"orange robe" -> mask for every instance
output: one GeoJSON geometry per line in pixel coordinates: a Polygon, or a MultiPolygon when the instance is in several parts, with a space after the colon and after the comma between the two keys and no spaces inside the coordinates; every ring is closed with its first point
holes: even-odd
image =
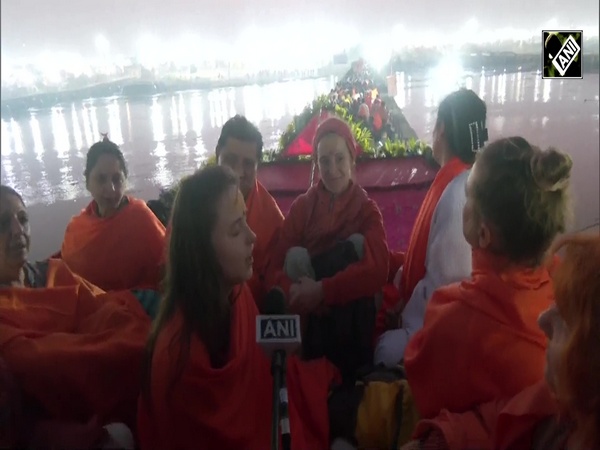
{"type": "Polygon", "coordinates": [[[256,235],[256,239],[253,252],[253,274],[251,279],[247,283],[258,305],[260,305],[263,298],[267,290],[265,283],[266,270],[270,260],[270,254],[276,244],[279,232],[284,221],[284,217],[280,209],[275,200],[262,184],[257,181],[255,187],[250,193],[246,201],[247,211],[247,220],[249,227],[253,230],[256,235]]]}
{"type": "Polygon", "coordinates": [[[93,200],[78,216],[73,217],[67,227],[61,251],[61,257],[74,272],[106,291],[130,289],[151,289],[158,290],[161,279],[161,265],[165,244],[165,228],[143,201],[129,197],[129,202],[113,216],[103,219],[95,214],[96,205],[93,200]]]}
{"type": "MultiPolygon", "coordinates": [[[[459,159],[453,158],[439,170],[422,203],[411,233],[408,248],[402,261],[403,270],[401,277],[399,297],[395,295],[398,291],[390,287],[388,292],[394,294],[384,296],[384,304],[378,314],[376,335],[385,331],[386,312],[392,310],[400,302],[405,303],[409,301],[418,282],[424,278],[426,270],[426,257],[432,220],[439,201],[446,187],[458,176],[470,167],[459,159]]],[[[394,279],[395,274],[390,277],[394,279]]]]}
{"type": "Polygon", "coordinates": [[[138,392],[142,356],[150,326],[150,320],[135,297],[127,291],[106,293],[73,274],[61,260],[49,260],[46,288],[0,288],[0,353],[23,392],[39,402],[52,419],[85,422],[96,414],[102,423],[121,422],[133,425],[138,392]]]}
{"type": "Polygon", "coordinates": [[[528,387],[509,400],[503,399],[485,403],[463,413],[452,413],[444,409],[436,418],[422,421],[418,424],[415,433],[415,437],[425,436],[430,429],[438,430],[444,437],[447,450],[462,450],[467,449],[490,450],[510,450],[531,449],[536,428],[543,420],[558,414],[557,404],[545,381],[541,381],[528,387]]]}
{"type": "Polygon", "coordinates": [[[480,251],[473,251],[473,273],[471,279],[436,290],[427,307],[423,328],[413,336],[405,351],[405,368],[417,408],[423,418],[435,417],[443,408],[455,412],[463,412],[479,404],[497,399],[512,397],[526,387],[542,379],[545,365],[546,338],[537,323],[538,316],[554,302],[553,286],[547,266],[531,269],[500,269],[503,262],[480,251]]]}
{"type": "MultiPolygon", "coordinates": [[[[196,337],[191,337],[189,358],[181,377],[176,383],[171,383],[177,364],[179,335],[183,321],[180,313],[176,313],[158,337],[153,357],[151,373],[151,405],[142,395],[138,410],[138,434],[142,450],[185,450],[208,449],[233,450],[264,450],[270,447],[272,380],[269,360],[256,343],[255,321],[258,311],[248,289],[245,285],[233,305],[229,362],[224,367],[216,369],[212,367],[203,343],[196,337]]],[[[291,423],[292,448],[299,450],[329,449],[328,405],[328,390],[335,377],[334,367],[324,359],[303,363],[295,357],[289,357],[287,369],[287,384],[289,395],[289,412],[291,423]]]]}
{"type": "Polygon", "coordinates": [[[273,252],[272,262],[268,279],[270,286],[279,286],[288,294],[292,282],[283,271],[286,254],[290,248],[297,246],[306,248],[312,258],[330,249],[353,234],[359,233],[364,236],[364,254],[362,260],[349,265],[346,269],[329,278],[322,279],[324,302],[329,306],[342,305],[362,297],[370,297],[380,291],[388,278],[389,254],[383,220],[378,206],[361,187],[354,183],[342,195],[334,197],[328,192],[321,181],[294,201],[284,222],[278,242],[273,252]]]}

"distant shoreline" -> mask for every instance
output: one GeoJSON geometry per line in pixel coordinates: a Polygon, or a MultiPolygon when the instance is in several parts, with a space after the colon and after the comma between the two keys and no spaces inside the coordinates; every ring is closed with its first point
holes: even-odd
{"type": "MultiPolygon", "coordinates": [[[[124,86],[139,84],[155,85],[156,90],[147,95],[158,95],[191,90],[204,90],[234,88],[249,85],[260,85],[304,79],[315,79],[340,76],[347,70],[346,66],[339,65],[322,68],[313,75],[294,78],[287,74],[277,73],[217,80],[207,79],[186,80],[182,79],[166,79],[148,80],[129,78],[99,84],[79,89],[41,93],[32,95],[9,98],[4,97],[1,102],[1,117],[17,117],[26,113],[31,109],[45,109],[67,103],[79,102],[89,99],[96,99],[121,96],[124,86]]],[[[487,74],[500,71],[508,73],[523,72],[533,72],[541,69],[541,55],[520,55],[512,53],[462,55],[461,62],[466,73],[481,73],[483,67],[487,74]]],[[[436,66],[439,61],[425,58],[419,59],[412,57],[407,59],[395,58],[384,71],[388,73],[403,72],[416,78],[427,77],[427,72],[436,66]]],[[[600,55],[585,54],[583,62],[584,74],[600,73],[600,55]]]]}

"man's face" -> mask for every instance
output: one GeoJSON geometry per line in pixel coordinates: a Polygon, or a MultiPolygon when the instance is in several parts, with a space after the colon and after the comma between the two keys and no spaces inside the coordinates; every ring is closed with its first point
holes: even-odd
{"type": "Polygon", "coordinates": [[[228,166],[238,175],[240,182],[240,189],[246,200],[255,185],[258,161],[257,148],[257,144],[253,142],[246,142],[233,138],[228,138],[220,152],[218,164],[228,166]]]}

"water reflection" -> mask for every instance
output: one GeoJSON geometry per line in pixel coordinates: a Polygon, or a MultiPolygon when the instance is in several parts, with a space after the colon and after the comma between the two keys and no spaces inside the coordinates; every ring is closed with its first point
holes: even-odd
{"type": "Polygon", "coordinates": [[[97,110],[96,106],[92,105],[91,105],[88,111],[90,115],[90,123],[92,127],[92,141],[95,142],[100,139],[99,122],[98,124],[97,110]]]}
{"type": "Polygon", "coordinates": [[[522,89],[523,85],[522,73],[519,69],[519,71],[516,78],[515,99],[516,102],[520,102],[523,100],[521,96],[522,89]]]}
{"type": "Polygon", "coordinates": [[[502,104],[504,104],[506,99],[506,77],[507,77],[506,73],[503,73],[503,74],[499,76],[498,85],[498,94],[497,103],[502,104]]]}
{"type": "MultiPolygon", "coordinates": [[[[198,131],[202,130],[203,126],[202,95],[197,92],[192,95],[190,103],[191,119],[191,130],[188,131],[194,131],[197,136],[198,131]]],[[[211,126],[214,128],[215,126],[214,109],[210,115],[211,126]]],[[[182,128],[182,134],[187,137],[188,129],[187,124],[185,124],[185,128],[182,128]]],[[[185,114],[185,110],[183,108],[183,99],[182,97],[180,106],[180,110],[185,114]]]]}
{"type": "Polygon", "coordinates": [[[481,99],[485,101],[486,88],[486,84],[487,78],[486,79],[485,74],[482,69],[482,73],[480,74],[479,81],[479,90],[478,94],[481,99]]]}
{"type": "Polygon", "coordinates": [[[117,100],[113,100],[113,102],[107,106],[108,114],[108,130],[110,139],[118,145],[122,145],[124,142],[123,136],[121,128],[121,119],[120,106],[117,100]]]}
{"type": "Polygon", "coordinates": [[[30,120],[30,126],[32,134],[34,146],[34,152],[39,163],[42,161],[42,157],[44,150],[44,146],[42,140],[42,136],[39,122],[37,119],[36,115],[32,113],[30,120]]]}
{"type": "MultiPolygon", "coordinates": [[[[84,196],[85,185],[82,175],[86,149],[101,138],[100,131],[109,133],[110,139],[122,146],[129,164],[131,189],[145,192],[151,187],[170,184],[196,168],[214,149],[223,123],[236,113],[243,114],[261,129],[266,149],[274,148],[293,115],[300,113],[307,104],[318,95],[327,93],[334,85],[334,79],[281,82],[264,86],[251,85],[240,88],[182,92],[155,97],[141,102],[119,98],[88,100],[59,108],[33,112],[27,118],[2,120],[2,181],[15,186],[25,197],[28,203],[48,202],[84,196]]],[[[542,80],[540,74],[519,73],[513,74],[453,74],[448,81],[439,76],[429,79],[415,78],[404,73],[397,74],[397,104],[404,109],[421,111],[415,117],[409,117],[411,124],[425,140],[430,140],[436,109],[442,98],[460,85],[472,89],[489,104],[511,109],[515,103],[554,102],[562,97],[581,99],[581,84],[568,83],[551,90],[553,80],[542,80]]],[[[504,113],[490,124],[496,131],[508,128],[504,113]]],[[[552,123],[538,115],[537,127],[545,127],[552,123]]]]}
{"type": "Polygon", "coordinates": [[[171,102],[170,109],[169,113],[171,117],[171,135],[175,135],[173,136],[179,135],[180,131],[179,130],[178,122],[179,122],[177,106],[176,102],[175,97],[172,97],[171,102]]]}
{"type": "Polygon", "coordinates": [[[21,129],[20,125],[13,118],[11,121],[11,129],[10,131],[12,136],[12,140],[14,144],[13,148],[16,154],[23,154],[23,141],[21,129]]]}
{"type": "Polygon", "coordinates": [[[11,149],[11,142],[12,136],[10,133],[10,129],[8,124],[5,120],[1,120],[1,136],[2,154],[9,153],[11,149]]]}
{"type": "Polygon", "coordinates": [[[93,131],[92,127],[88,113],[87,108],[84,107],[81,113],[82,114],[83,130],[85,140],[85,144],[88,148],[96,141],[93,137],[93,131]]]}
{"type": "Polygon", "coordinates": [[[163,118],[161,105],[159,103],[157,98],[155,97],[152,104],[151,111],[151,128],[153,137],[152,138],[153,141],[157,141],[159,143],[163,142],[165,138],[163,123],[163,118]]]}
{"type": "MultiPolygon", "coordinates": [[[[187,125],[188,116],[186,115],[185,106],[182,93],[179,93],[177,102],[178,116],[178,130],[179,136],[186,136],[188,131],[188,123],[187,125]]],[[[202,122],[201,109],[200,111],[200,115],[197,121],[198,123],[202,122]]],[[[192,109],[192,118],[195,112],[192,109]]],[[[191,120],[194,121],[194,119],[191,120]]]]}
{"type": "Polygon", "coordinates": [[[66,124],[62,108],[52,108],[52,132],[54,139],[54,146],[60,160],[64,160],[68,153],[71,147],[69,139],[69,135],[66,124]]]}
{"type": "Polygon", "coordinates": [[[551,80],[549,79],[543,79],[543,89],[542,98],[544,103],[546,103],[550,100],[551,86],[551,80]]]}
{"type": "Polygon", "coordinates": [[[76,149],[81,152],[83,148],[83,143],[82,128],[80,127],[78,113],[75,107],[75,104],[72,104],[71,112],[72,122],[72,126],[75,142],[76,149]]]}

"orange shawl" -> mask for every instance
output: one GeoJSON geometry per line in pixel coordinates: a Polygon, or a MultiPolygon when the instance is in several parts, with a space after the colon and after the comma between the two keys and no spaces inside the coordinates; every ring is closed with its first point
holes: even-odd
{"type": "Polygon", "coordinates": [[[253,256],[253,276],[247,283],[254,297],[255,301],[259,304],[266,293],[265,278],[266,269],[268,265],[271,251],[276,243],[279,231],[284,221],[284,217],[275,200],[261,183],[257,181],[254,188],[250,193],[246,201],[247,211],[247,220],[249,227],[253,230],[256,235],[256,241],[254,245],[253,256]]]}
{"type": "Polygon", "coordinates": [[[532,448],[534,432],[541,421],[558,413],[557,404],[545,381],[540,381],[534,385],[528,387],[509,400],[503,399],[482,404],[473,409],[463,413],[452,413],[444,409],[435,419],[425,420],[419,423],[415,432],[415,437],[425,436],[430,429],[438,429],[443,435],[447,445],[447,450],[461,450],[468,449],[489,450],[528,449],[532,448]]]}
{"type": "Polygon", "coordinates": [[[119,422],[134,424],[136,402],[139,386],[141,360],[150,325],[150,320],[135,297],[127,291],[105,293],[73,274],[61,260],[49,260],[46,288],[0,288],[0,352],[8,367],[25,393],[39,402],[52,419],[85,422],[97,414],[102,423],[119,422]]]}
{"type": "Polygon", "coordinates": [[[106,291],[141,288],[158,290],[161,277],[161,265],[165,243],[165,228],[142,200],[129,197],[126,205],[113,216],[106,218],[98,217],[95,211],[97,206],[93,200],[78,216],[73,217],[67,227],[61,252],[61,257],[74,272],[106,291]]]}
{"type": "Polygon", "coordinates": [[[473,251],[473,273],[471,279],[436,290],[427,307],[423,328],[413,336],[405,351],[405,369],[418,410],[423,418],[432,418],[445,408],[452,412],[463,412],[481,403],[514,396],[524,388],[542,379],[545,365],[546,338],[537,323],[538,316],[554,302],[553,286],[547,266],[531,269],[501,269],[504,262],[481,251],[473,251]]]}
{"type": "Polygon", "coordinates": [[[454,157],[439,170],[430,188],[427,193],[418,213],[411,235],[403,266],[400,288],[400,301],[405,302],[409,301],[413,291],[419,281],[424,278],[426,270],[425,263],[432,218],[438,203],[444,191],[450,182],[459,175],[470,167],[459,159],[454,157]]]}
{"type": "MultiPolygon", "coordinates": [[[[248,287],[244,286],[233,307],[229,362],[222,368],[213,368],[202,342],[196,337],[191,338],[189,357],[181,377],[176,383],[171,383],[179,353],[179,335],[183,321],[180,313],[176,313],[158,337],[152,362],[151,377],[151,408],[141,396],[138,411],[138,432],[142,450],[165,449],[182,450],[209,449],[232,450],[267,450],[270,444],[272,381],[270,362],[256,343],[255,324],[257,309],[248,287]]],[[[292,356],[288,359],[287,376],[291,426],[292,448],[299,450],[325,449],[329,447],[328,410],[327,405],[328,391],[335,375],[333,366],[324,359],[304,363],[292,356]]]]}
{"type": "Polygon", "coordinates": [[[322,280],[325,303],[329,305],[345,304],[357,298],[373,296],[383,287],[388,276],[389,252],[381,213],[377,205],[360,186],[354,183],[342,194],[335,197],[329,193],[321,181],[294,201],[284,222],[277,245],[273,251],[272,261],[268,281],[270,286],[280,286],[287,294],[292,283],[283,270],[286,254],[291,247],[300,246],[307,249],[311,257],[321,254],[356,233],[362,234],[365,239],[363,258],[332,277],[322,280]]]}

